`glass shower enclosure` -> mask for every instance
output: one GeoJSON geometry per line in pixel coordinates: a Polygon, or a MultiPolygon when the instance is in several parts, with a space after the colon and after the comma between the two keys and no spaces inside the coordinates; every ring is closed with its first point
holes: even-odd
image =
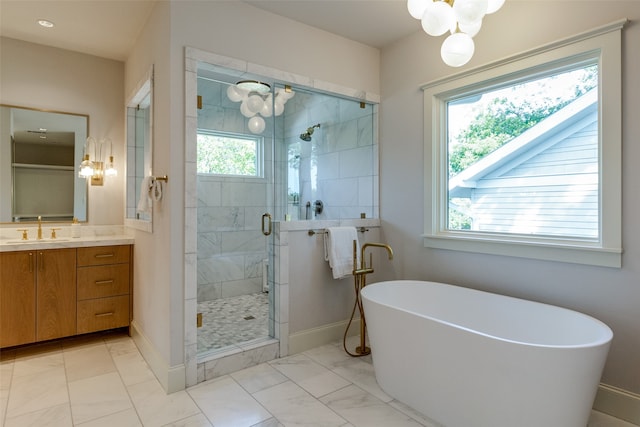
{"type": "Polygon", "coordinates": [[[294,221],[374,217],[377,152],[375,129],[375,106],[303,88],[276,83],[245,92],[238,90],[236,73],[226,74],[209,70],[204,66],[198,70],[197,169],[197,287],[198,311],[202,316],[202,327],[198,328],[198,358],[274,337],[273,268],[273,235],[269,235],[270,221],[294,221]]]}

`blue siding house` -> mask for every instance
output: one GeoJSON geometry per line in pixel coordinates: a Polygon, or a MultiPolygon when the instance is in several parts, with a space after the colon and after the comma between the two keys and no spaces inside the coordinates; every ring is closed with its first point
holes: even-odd
{"type": "Polygon", "coordinates": [[[468,199],[464,213],[472,219],[471,230],[490,232],[566,236],[591,239],[599,238],[598,212],[599,208],[598,120],[598,106],[597,89],[593,89],[450,179],[449,184],[449,199],[468,199]]]}

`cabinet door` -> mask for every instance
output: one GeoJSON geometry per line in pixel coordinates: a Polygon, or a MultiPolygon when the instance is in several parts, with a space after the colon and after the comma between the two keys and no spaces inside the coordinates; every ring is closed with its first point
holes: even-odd
{"type": "Polygon", "coordinates": [[[76,334],[76,249],[54,249],[37,251],[37,332],[36,337],[38,341],[64,337],[76,334]]]}
{"type": "Polygon", "coordinates": [[[35,278],[36,264],[36,251],[20,251],[18,252],[8,252],[0,253],[0,347],[6,347],[34,342],[36,338],[36,282],[35,278]]]}

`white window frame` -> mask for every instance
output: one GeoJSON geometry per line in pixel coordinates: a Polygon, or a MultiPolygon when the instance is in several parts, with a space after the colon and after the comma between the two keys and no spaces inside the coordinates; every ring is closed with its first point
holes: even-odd
{"type": "Polygon", "coordinates": [[[197,135],[210,135],[224,138],[239,139],[255,142],[256,146],[256,175],[250,175],[227,174],[219,173],[206,173],[197,171],[198,175],[203,176],[225,178],[233,178],[254,180],[258,179],[259,180],[265,178],[264,150],[264,137],[257,135],[252,135],[214,130],[204,129],[197,129],[197,135]]]}
{"type": "Polygon", "coordinates": [[[622,114],[621,91],[622,62],[621,57],[621,31],[627,20],[620,21],[481,67],[425,84],[422,88],[424,95],[424,142],[425,190],[424,247],[584,264],[620,268],[622,256],[621,223],[622,216],[621,189],[621,154],[622,142],[621,119],[622,114]],[[598,58],[599,67],[598,100],[598,135],[600,171],[599,187],[600,231],[598,240],[568,239],[539,236],[529,236],[449,230],[447,226],[448,191],[448,172],[446,120],[447,101],[466,96],[524,78],[530,79],[549,70],[575,66],[575,65],[598,58]]]}

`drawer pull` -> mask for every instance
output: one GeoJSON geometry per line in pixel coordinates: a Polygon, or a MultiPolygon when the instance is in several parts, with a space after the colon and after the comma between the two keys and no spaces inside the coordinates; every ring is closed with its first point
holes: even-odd
{"type": "Polygon", "coordinates": [[[95,317],[103,317],[115,315],[113,311],[110,312],[100,313],[95,314],[95,317]]]}
{"type": "Polygon", "coordinates": [[[96,253],[95,258],[104,258],[113,257],[114,255],[113,251],[112,253],[97,254],[96,253]]]}
{"type": "Polygon", "coordinates": [[[114,283],[114,280],[112,279],[110,280],[105,280],[95,281],[95,284],[98,285],[105,285],[114,283]]]}

